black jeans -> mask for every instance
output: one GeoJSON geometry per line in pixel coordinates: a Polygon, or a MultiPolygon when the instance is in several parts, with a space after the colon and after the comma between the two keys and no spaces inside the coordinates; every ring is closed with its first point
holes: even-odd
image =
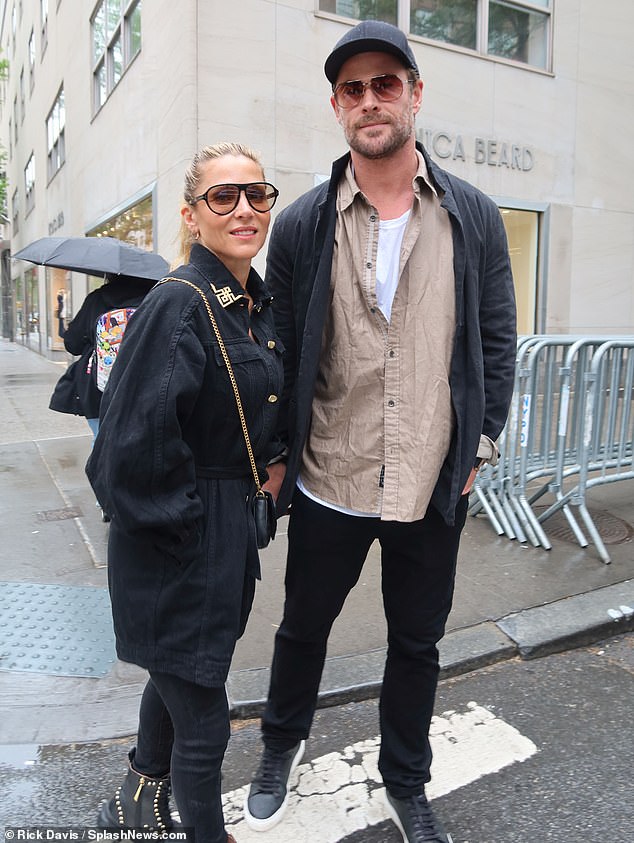
{"type": "Polygon", "coordinates": [[[387,789],[397,798],[419,792],[430,778],[431,750],[428,737],[439,671],[437,643],[442,638],[452,602],[458,546],[467,511],[467,495],[458,504],[455,526],[448,526],[431,505],[423,519],[412,523],[384,522],[379,519],[345,515],[318,504],[296,490],[289,522],[284,618],[276,635],[268,701],[262,722],[264,744],[281,751],[308,737],[315,709],[329,633],[352,587],[356,584],[372,542],[377,538],[381,546],[383,600],[388,632],[387,656],[380,701],[381,746],[378,765],[387,789]]]}
{"type": "Polygon", "coordinates": [[[171,771],[172,790],[184,827],[194,829],[196,840],[205,843],[227,843],[221,801],[221,767],[230,733],[228,705],[224,687],[206,687],[197,685],[170,674],[152,672],[142,697],[137,747],[133,762],[134,769],[138,772],[153,777],[161,777],[171,771]]]}

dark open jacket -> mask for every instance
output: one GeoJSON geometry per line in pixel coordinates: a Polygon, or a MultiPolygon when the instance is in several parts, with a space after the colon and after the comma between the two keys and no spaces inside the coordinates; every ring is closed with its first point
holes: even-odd
{"type": "MultiPolygon", "coordinates": [[[[109,579],[118,656],[147,668],[169,672],[196,683],[213,686],[224,683],[235,643],[245,626],[259,565],[254,526],[247,500],[255,485],[231,382],[203,300],[192,287],[174,280],[154,286],[130,321],[102,399],[99,433],[87,465],[87,474],[98,499],[111,517],[108,557],[109,579]]],[[[256,462],[262,467],[280,451],[272,441],[282,383],[282,347],[276,338],[270,297],[255,270],[251,270],[247,286],[254,303],[251,316],[240,284],[211,252],[195,243],[190,262],[171,273],[196,285],[207,297],[231,361],[256,462]],[[249,326],[258,342],[248,337],[249,326]]]]}
{"type": "MultiPolygon", "coordinates": [[[[427,163],[429,174],[443,198],[441,203],[450,216],[453,233],[456,310],[456,326],[450,377],[450,383],[456,426],[449,450],[431,500],[448,523],[453,523],[455,509],[474,462],[482,432],[495,441],[505,424],[513,388],[516,341],[516,315],[514,291],[506,237],[499,210],[493,201],[475,187],[435,166],[422,146],[417,144],[427,163]]],[[[319,185],[280,212],[273,227],[267,259],[266,283],[274,296],[276,327],[285,347],[285,384],[278,433],[288,447],[287,472],[278,501],[278,512],[284,512],[290,503],[310,422],[313,391],[318,365],[329,291],[336,220],[336,188],[351,158],[348,154],[334,162],[330,181],[319,185]]]]}

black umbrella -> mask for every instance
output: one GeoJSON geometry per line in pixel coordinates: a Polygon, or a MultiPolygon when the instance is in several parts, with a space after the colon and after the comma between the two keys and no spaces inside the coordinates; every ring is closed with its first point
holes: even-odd
{"type": "Polygon", "coordinates": [[[142,249],[113,237],[79,237],[44,237],[33,242],[13,255],[13,259],[25,260],[36,264],[94,275],[124,275],[153,280],[158,280],[167,274],[168,264],[160,255],[142,249]]]}

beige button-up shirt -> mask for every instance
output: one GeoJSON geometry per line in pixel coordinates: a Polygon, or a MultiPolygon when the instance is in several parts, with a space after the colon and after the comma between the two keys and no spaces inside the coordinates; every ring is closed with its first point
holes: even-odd
{"type": "Polygon", "coordinates": [[[312,409],[311,426],[303,455],[301,480],[307,491],[324,502],[360,512],[379,515],[383,520],[414,521],[424,516],[452,437],[453,423],[449,376],[455,326],[455,293],[452,231],[448,214],[440,205],[441,199],[429,179],[423,156],[418,153],[419,167],[413,182],[414,201],[402,244],[398,281],[389,324],[378,306],[376,294],[376,262],[380,217],[360,190],[349,167],[338,188],[337,213],[329,308],[323,335],[320,363],[312,409]]]}

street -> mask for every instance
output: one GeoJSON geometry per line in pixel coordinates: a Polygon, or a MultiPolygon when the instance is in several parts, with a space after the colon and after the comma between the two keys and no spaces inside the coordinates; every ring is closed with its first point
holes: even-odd
{"type": "MultiPolygon", "coordinates": [[[[634,695],[634,555],[629,538],[610,545],[614,563],[608,566],[567,540],[557,539],[549,553],[494,536],[486,522],[470,518],[463,536],[454,605],[441,649],[460,674],[440,682],[432,734],[435,761],[428,793],[456,843],[604,843],[630,843],[634,826],[634,800],[631,783],[634,695]],[[521,643],[532,645],[536,638],[566,652],[537,659],[519,659],[521,643]],[[524,624],[516,643],[501,630],[503,620],[524,624]],[[607,637],[609,641],[582,649],[569,648],[607,637]]],[[[125,773],[145,675],[139,668],[114,661],[114,643],[109,621],[105,567],[108,527],[102,523],[83,469],[91,444],[85,420],[45,409],[62,368],[14,344],[0,343],[0,397],[3,540],[0,564],[3,603],[0,624],[0,826],[93,826],[99,801],[111,795],[125,773]]],[[[377,701],[349,702],[370,697],[381,674],[385,633],[381,602],[379,553],[372,551],[359,583],[332,632],[326,666],[328,699],[344,704],[319,710],[284,821],[267,835],[250,832],[240,820],[244,791],[259,760],[260,740],[257,720],[235,721],[224,770],[225,814],[238,843],[399,843],[400,835],[386,816],[377,768],[378,736],[377,701]]],[[[239,643],[230,675],[234,700],[260,700],[265,695],[274,633],[281,614],[286,535],[284,528],[263,555],[263,574],[245,636],[239,643]]],[[[596,506],[634,524],[631,488],[615,483],[596,493],[596,506]]]]}
{"type": "MultiPolygon", "coordinates": [[[[535,840],[557,843],[630,843],[634,826],[634,799],[631,776],[634,735],[634,633],[629,633],[600,644],[531,661],[513,660],[440,682],[432,738],[435,756],[434,777],[428,790],[455,843],[528,843],[535,840]]],[[[305,757],[295,776],[296,785],[286,817],[276,829],[263,835],[248,830],[241,820],[240,806],[259,753],[259,732],[257,720],[235,722],[224,769],[225,815],[238,843],[267,843],[397,843],[401,837],[385,816],[377,770],[377,702],[369,701],[318,710],[305,757]]],[[[0,789],[3,794],[2,822],[6,826],[92,826],[97,803],[118,785],[130,740],[55,746],[0,746],[0,789]]]]}

